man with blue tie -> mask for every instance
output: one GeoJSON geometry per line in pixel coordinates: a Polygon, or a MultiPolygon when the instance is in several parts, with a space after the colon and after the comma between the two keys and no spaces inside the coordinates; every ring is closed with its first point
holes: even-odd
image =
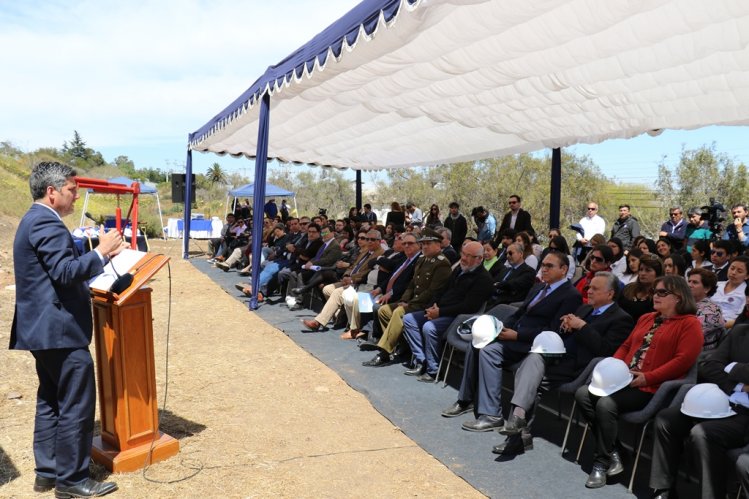
{"type": "Polygon", "coordinates": [[[565,279],[569,264],[565,254],[558,252],[549,252],[541,264],[541,283],[532,288],[520,308],[508,318],[503,329],[495,340],[480,350],[471,347],[467,350],[463,375],[457,402],[441,413],[445,417],[455,417],[473,410],[476,420],[463,422],[463,430],[480,432],[491,431],[504,425],[501,408],[502,368],[519,363],[526,357],[535,338],[543,330],[559,330],[561,317],[576,310],[581,304],[581,294],[565,279]]]}
{"type": "Polygon", "coordinates": [[[122,236],[117,231],[101,232],[98,248],[81,256],[61,218],[72,213],[78,195],[74,169],[56,162],[41,162],[32,169],[29,184],[34,202],[19,224],[14,241],[14,268],[16,283],[16,302],[10,342],[10,349],[29,350],[34,355],[39,382],[34,433],[35,480],[34,491],[45,492],[55,488],[56,498],[101,496],[117,489],[117,485],[111,482],[99,482],[88,477],[94,425],[95,395],[94,365],[89,350],[93,326],[88,280],[103,271],[103,266],[108,258],[118,254],[125,246],[122,236]]]}
{"type": "Polygon", "coordinates": [[[559,331],[564,341],[566,352],[561,359],[550,361],[539,353],[530,353],[522,362],[515,375],[513,395],[511,402],[513,409],[509,418],[499,433],[509,436],[506,442],[494,447],[493,452],[500,454],[515,454],[532,448],[532,438],[529,430],[532,419],[530,413],[535,403],[539,388],[544,378],[550,386],[558,385],[576,378],[585,368],[593,358],[611,356],[627,337],[634,327],[634,320],[616,304],[620,285],[618,279],[610,272],[600,271],[591,279],[588,289],[588,303],[579,307],[575,313],[563,316],[559,331]],[[518,438],[522,434],[522,440],[518,438]]]}

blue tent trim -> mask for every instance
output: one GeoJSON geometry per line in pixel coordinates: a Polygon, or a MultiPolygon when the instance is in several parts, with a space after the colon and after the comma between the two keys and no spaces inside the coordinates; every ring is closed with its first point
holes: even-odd
{"type": "Polygon", "coordinates": [[[241,95],[199,129],[188,136],[188,144],[195,144],[218,128],[222,128],[255,105],[265,92],[281,86],[295,77],[300,79],[305,71],[310,74],[313,70],[316,62],[322,66],[326,63],[329,52],[336,58],[342,54],[344,40],[350,46],[355,44],[362,33],[370,37],[378,26],[381,17],[388,23],[398,15],[402,4],[413,6],[421,2],[421,0],[364,0],[358,5],[298,49],[275,65],[268,67],[265,73],[257,80],[241,95]]]}
{"type": "MultiPolygon", "coordinates": [[[[265,198],[282,197],[293,197],[295,193],[269,183],[265,183],[265,198]]],[[[234,197],[254,197],[255,193],[254,183],[250,183],[228,191],[228,194],[234,197]]]]}

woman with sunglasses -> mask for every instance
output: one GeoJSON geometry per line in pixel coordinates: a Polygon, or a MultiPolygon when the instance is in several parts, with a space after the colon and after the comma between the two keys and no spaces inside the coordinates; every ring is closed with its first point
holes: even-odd
{"type": "Polygon", "coordinates": [[[636,321],[643,315],[653,311],[653,287],[657,278],[663,275],[663,268],[661,260],[656,255],[642,255],[639,260],[637,279],[624,287],[621,297],[619,299],[618,304],[636,321]]]}
{"type": "Polygon", "coordinates": [[[588,300],[587,296],[588,292],[588,287],[591,281],[595,276],[597,272],[605,271],[610,272],[610,263],[613,258],[613,255],[609,247],[605,245],[599,245],[593,247],[586,257],[586,267],[583,268],[587,271],[574,285],[581,294],[583,299],[583,303],[587,304],[588,300]]]}
{"type": "Polygon", "coordinates": [[[664,276],[655,280],[653,295],[653,311],[642,316],[629,336],[613,355],[627,364],[633,377],[629,385],[606,396],[596,396],[590,393],[586,384],[576,391],[575,396],[585,420],[590,423],[595,442],[594,462],[592,470],[585,485],[589,488],[597,488],[605,486],[607,477],[621,473],[624,468],[615,445],[618,434],[618,418],[620,414],[639,410],[645,407],[663,382],[683,378],[694,364],[702,349],[703,337],[701,326],[695,314],[696,306],[686,281],[680,276],[664,276]]]}
{"type": "Polygon", "coordinates": [[[725,322],[720,307],[714,302],[710,298],[715,292],[717,284],[717,278],[714,273],[709,270],[701,268],[688,270],[688,278],[687,282],[697,306],[697,316],[701,323],[704,339],[703,351],[715,349],[725,333],[725,322]]]}
{"type": "Polygon", "coordinates": [[[742,255],[733,259],[730,264],[728,270],[728,280],[724,281],[718,282],[716,291],[712,298],[715,303],[720,307],[726,322],[726,327],[731,328],[736,318],[737,318],[745,304],[745,290],[747,286],[746,281],[749,276],[749,257],[742,255]]]}

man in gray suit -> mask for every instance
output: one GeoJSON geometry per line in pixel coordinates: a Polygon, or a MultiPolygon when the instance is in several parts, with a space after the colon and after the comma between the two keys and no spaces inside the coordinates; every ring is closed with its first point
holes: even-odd
{"type": "Polygon", "coordinates": [[[10,349],[29,350],[34,355],[39,382],[34,433],[35,480],[34,492],[46,492],[56,487],[56,498],[101,496],[117,489],[116,484],[98,482],[88,477],[94,425],[95,395],[94,364],[88,348],[92,337],[92,316],[88,280],[101,272],[108,258],[119,253],[125,246],[122,236],[115,230],[100,234],[98,248],[81,256],[61,218],[74,212],[74,202],[79,197],[73,168],[54,162],[41,162],[32,169],[29,183],[34,202],[19,224],[14,241],[14,268],[16,283],[16,302],[10,342],[10,349]]]}
{"type": "Polygon", "coordinates": [[[477,419],[463,423],[463,429],[470,431],[491,431],[504,425],[501,409],[502,366],[512,366],[522,361],[527,355],[536,336],[543,330],[558,330],[562,316],[574,311],[582,303],[581,294],[565,279],[569,264],[565,254],[551,251],[544,259],[541,265],[542,282],[531,289],[521,307],[507,319],[506,323],[496,340],[480,350],[471,347],[467,350],[464,371],[457,402],[441,413],[445,417],[454,417],[473,410],[477,419]]]}

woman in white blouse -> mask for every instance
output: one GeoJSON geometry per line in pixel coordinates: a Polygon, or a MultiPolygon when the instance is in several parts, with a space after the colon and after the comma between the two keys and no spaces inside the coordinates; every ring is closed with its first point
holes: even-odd
{"type": "Polygon", "coordinates": [[[749,275],[749,257],[741,255],[735,258],[730,264],[728,271],[728,281],[723,281],[718,283],[716,291],[711,300],[721,308],[723,316],[726,321],[726,327],[732,327],[735,320],[742,310],[746,301],[745,296],[746,280],[749,275]]]}

